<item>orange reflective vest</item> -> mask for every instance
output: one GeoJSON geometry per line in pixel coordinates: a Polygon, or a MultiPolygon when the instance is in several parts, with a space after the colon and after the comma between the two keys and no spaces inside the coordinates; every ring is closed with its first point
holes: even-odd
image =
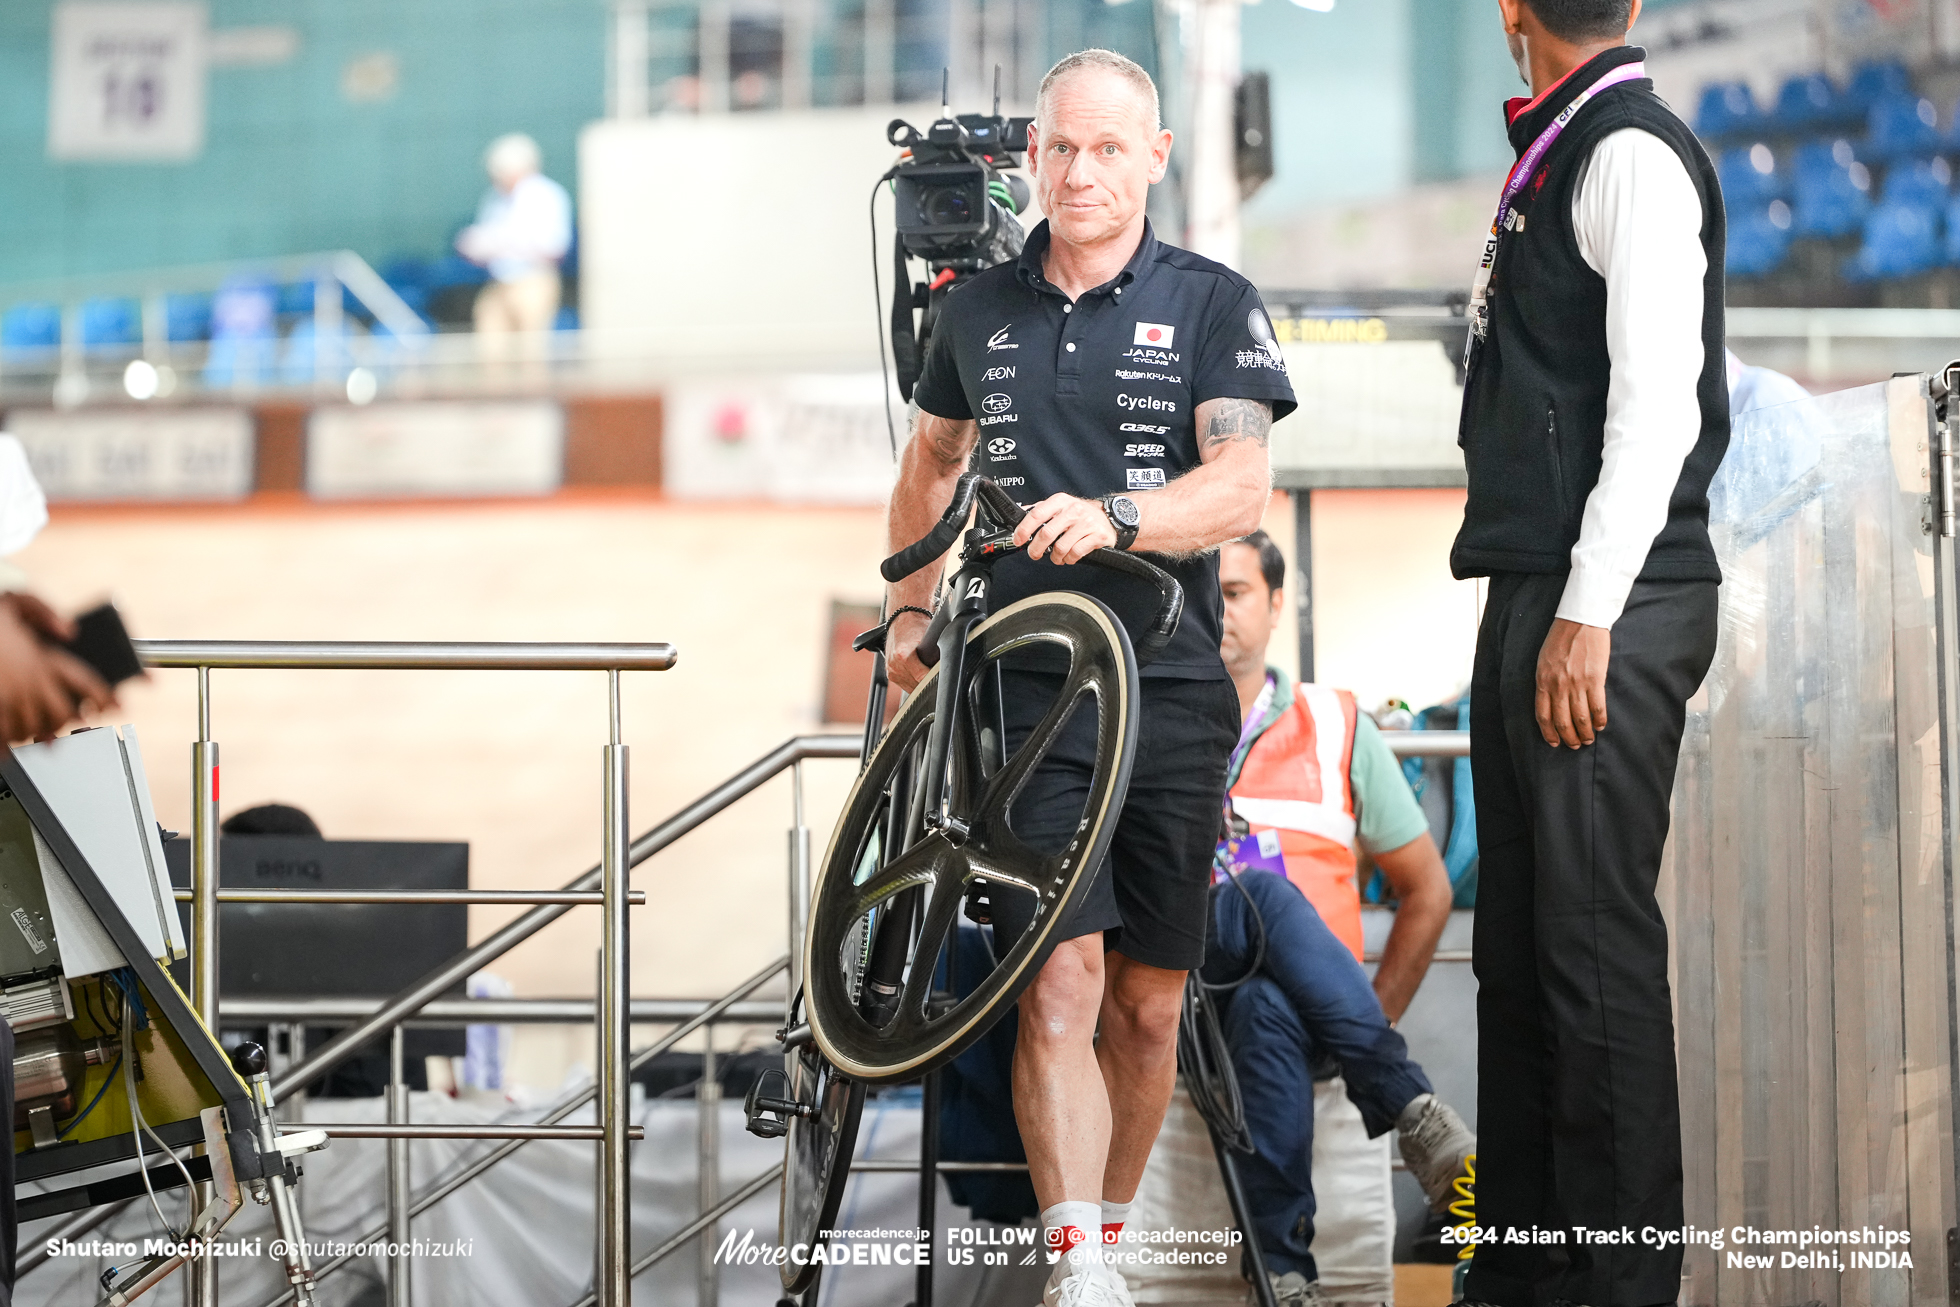
{"type": "Polygon", "coordinates": [[[1288,878],[1303,892],[1335,935],[1361,960],[1364,949],[1357,870],[1357,822],[1351,777],[1358,708],[1351,692],[1305,683],[1294,684],[1276,674],[1274,699],[1243,759],[1227,781],[1233,809],[1256,832],[1276,830],[1288,878]]]}

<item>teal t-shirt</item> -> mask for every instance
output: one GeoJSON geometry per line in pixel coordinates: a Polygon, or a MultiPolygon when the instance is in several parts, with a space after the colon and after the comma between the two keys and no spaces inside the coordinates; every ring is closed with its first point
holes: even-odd
{"type": "Polygon", "coordinates": [[[1357,727],[1349,777],[1357,814],[1359,843],[1371,856],[1397,849],[1429,831],[1429,823],[1405,778],[1400,761],[1392,753],[1372,718],[1366,712],[1357,713],[1357,727]]]}

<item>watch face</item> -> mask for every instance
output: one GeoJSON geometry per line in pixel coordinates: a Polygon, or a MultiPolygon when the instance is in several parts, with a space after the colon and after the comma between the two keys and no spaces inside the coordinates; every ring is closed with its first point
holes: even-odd
{"type": "Polygon", "coordinates": [[[1132,499],[1122,496],[1116,496],[1110,502],[1111,515],[1123,527],[1134,527],[1140,524],[1140,509],[1132,499]]]}

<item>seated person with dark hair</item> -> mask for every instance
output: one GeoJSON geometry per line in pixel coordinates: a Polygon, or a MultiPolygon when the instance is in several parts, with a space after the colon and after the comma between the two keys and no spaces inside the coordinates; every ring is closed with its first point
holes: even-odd
{"type": "Polygon", "coordinates": [[[1283,610],[1284,557],[1262,531],[1219,551],[1225,613],[1222,655],[1239,691],[1245,721],[1228,775],[1230,836],[1221,848],[1202,978],[1211,985],[1243,981],[1224,993],[1222,1021],[1255,1152],[1239,1164],[1258,1235],[1281,1307],[1322,1303],[1311,1246],[1316,1208],[1311,1179],[1313,1082],[1316,1065],[1336,1063],[1371,1138],[1399,1129],[1403,1157],[1435,1210],[1443,1210],[1476,1138],[1455,1111],[1439,1099],[1394,1027],[1427,969],[1450,906],[1451,887],[1424,817],[1386,744],[1349,692],[1292,682],[1264,664],[1266,649],[1283,610]],[[1402,903],[1374,982],[1363,969],[1356,847],[1370,851],[1402,903]]]}

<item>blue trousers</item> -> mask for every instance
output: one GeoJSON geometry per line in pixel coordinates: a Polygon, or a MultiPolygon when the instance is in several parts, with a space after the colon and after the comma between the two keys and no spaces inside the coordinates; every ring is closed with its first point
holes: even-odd
{"type": "Polygon", "coordinates": [[[1388,1023],[1365,971],[1301,892],[1283,876],[1252,869],[1239,876],[1244,895],[1228,883],[1214,889],[1204,979],[1213,985],[1238,979],[1257,958],[1257,973],[1226,994],[1222,1021],[1255,1153],[1236,1157],[1257,1234],[1270,1270],[1318,1279],[1310,1250],[1316,1206],[1311,1182],[1313,1066],[1327,1059],[1339,1064],[1350,1100],[1358,1107],[1371,1138],[1389,1131],[1409,1102],[1432,1089],[1421,1067],[1409,1058],[1405,1041],[1388,1023]],[[1259,934],[1248,899],[1255,905],[1266,936],[1263,957],[1257,957],[1259,934]]]}

